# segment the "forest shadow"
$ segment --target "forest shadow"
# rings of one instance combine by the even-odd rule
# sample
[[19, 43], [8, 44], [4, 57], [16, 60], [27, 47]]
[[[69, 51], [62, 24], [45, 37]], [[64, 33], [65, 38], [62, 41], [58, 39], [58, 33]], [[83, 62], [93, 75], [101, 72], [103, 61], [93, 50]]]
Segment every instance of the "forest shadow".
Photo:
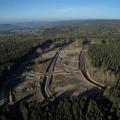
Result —
[[[7, 86], [15, 87], [16, 86], [20, 83], [22, 82], [20, 78], [20, 77], [24, 72], [29, 71], [27, 67], [28, 67], [33, 64], [33, 60], [37, 58], [38, 57], [38, 53], [37, 55], [36, 51], [38, 48], [45, 49], [49, 48], [54, 42], [52, 40], [48, 40], [42, 43], [42, 44], [37, 46], [30, 51], [22, 57], [18, 59], [15, 60], [13, 65], [10, 70], [11, 71], [6, 72], [3, 76], [2, 79], [4, 80], [3, 83], [0, 84], [4, 84], [7, 80], [8, 81], [8, 85]], [[44, 62], [50, 61], [48, 60], [50, 59], [43, 61]]]
[[89, 98], [94, 98], [99, 95], [101, 96], [101, 94], [102, 96], [104, 91], [96, 87], [93, 88], [85, 91], [78, 95], [81, 96], [87, 96]]

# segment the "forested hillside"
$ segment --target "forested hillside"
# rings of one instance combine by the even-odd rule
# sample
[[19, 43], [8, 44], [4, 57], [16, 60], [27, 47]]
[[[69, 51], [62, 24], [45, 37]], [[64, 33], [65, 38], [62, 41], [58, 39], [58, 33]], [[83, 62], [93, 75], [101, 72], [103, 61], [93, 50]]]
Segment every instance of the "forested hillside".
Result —
[[104, 67], [108, 70], [111, 70], [109, 71], [116, 73], [114, 74], [118, 74], [120, 71], [120, 51], [119, 53], [120, 49], [120, 42], [118, 41], [111, 41], [110, 43], [108, 42], [109, 43], [97, 44], [93, 44], [89, 46], [89, 48], [88, 53], [92, 61], [92, 64], [96, 67]]
[[6, 71], [4, 70], [9, 70], [12, 64], [14, 64], [15, 60], [19, 59], [25, 55], [29, 52], [33, 50], [36, 47], [42, 43], [42, 39], [38, 36], [32, 35], [8, 35], [3, 36], [0, 36], [0, 73], [2, 76], [2, 72]]
[[0, 64], [4, 64], [5, 63], [21, 57], [22, 56], [23, 56], [34, 47], [38, 45], [41, 41], [39, 37], [33, 36], [22, 36], [18, 35], [20, 36], [10, 36], [3, 38], [5, 37], [0, 38], [0, 43], [1, 47], [0, 48]]

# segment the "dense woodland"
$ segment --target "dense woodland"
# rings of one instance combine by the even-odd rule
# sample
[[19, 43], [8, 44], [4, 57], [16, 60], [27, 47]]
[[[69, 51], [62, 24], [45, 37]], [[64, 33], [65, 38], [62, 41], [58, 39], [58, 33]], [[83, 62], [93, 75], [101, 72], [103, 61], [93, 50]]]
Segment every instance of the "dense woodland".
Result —
[[33, 36], [25, 36], [19, 35], [17, 36], [7, 36], [3, 38], [0, 38], [1, 39], [0, 42], [1, 47], [0, 48], [0, 64], [3, 64], [10, 61], [14, 60], [23, 56], [34, 47], [38, 45], [41, 42], [39, 37]]
[[93, 65], [96, 67], [103, 67], [107, 70], [111, 70], [109, 71], [116, 73], [114, 74], [118, 74], [120, 71], [120, 51], [119, 53], [120, 49], [120, 41], [114, 41], [106, 43], [104, 40], [102, 44], [94, 44], [90, 45], [88, 52], [89, 51], [88, 55], [89, 54]]
[[24, 56], [27, 54], [29, 54], [29, 52], [33, 51], [35, 47], [37, 47], [41, 42], [42, 44], [42, 40], [39, 36], [31, 35], [27, 34], [29, 35], [6, 35], [0, 36], [0, 76], [2, 76], [2, 74], [10, 70], [12, 65], [13, 65], [15, 61], [19, 59], [19, 60]]

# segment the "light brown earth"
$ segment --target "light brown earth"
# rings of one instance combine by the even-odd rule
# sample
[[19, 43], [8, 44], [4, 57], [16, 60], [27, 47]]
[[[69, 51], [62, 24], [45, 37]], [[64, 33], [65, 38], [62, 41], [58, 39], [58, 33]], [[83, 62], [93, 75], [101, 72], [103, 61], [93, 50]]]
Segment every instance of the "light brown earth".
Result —
[[[70, 45], [70, 46], [65, 48], [65, 49], [61, 51], [60, 55], [55, 67], [55, 71], [53, 72], [57, 72], [61, 71], [62, 74], [54, 74], [53, 77], [52, 86], [51, 86], [55, 93], [63, 92], [68, 93], [70, 94], [64, 94], [66, 95], [64, 96], [71, 94], [72, 95], [78, 95], [82, 93], [83, 92], [87, 91], [87, 90], [92, 88], [95, 86], [91, 85], [87, 80], [86, 81], [82, 74], [80, 70], [79, 69], [79, 57], [80, 49], [82, 48], [78, 47], [78, 43], [75, 42]], [[68, 71], [68, 73], [65, 72]]]

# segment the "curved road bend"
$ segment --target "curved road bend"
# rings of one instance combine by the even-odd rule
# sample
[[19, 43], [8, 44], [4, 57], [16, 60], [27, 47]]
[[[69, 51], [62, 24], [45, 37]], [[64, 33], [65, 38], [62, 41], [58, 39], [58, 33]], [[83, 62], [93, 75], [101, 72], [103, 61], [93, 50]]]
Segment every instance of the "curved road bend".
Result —
[[91, 78], [87, 69], [86, 63], [85, 60], [85, 52], [83, 47], [80, 52], [79, 59], [79, 66], [80, 68], [82, 73], [86, 79], [87, 80], [92, 84], [97, 87], [103, 89], [105, 89], [105, 86], [97, 82]]
[[62, 47], [60, 48], [59, 49], [56, 53], [52, 59], [45, 72], [43, 80], [41, 87], [41, 90], [42, 96], [44, 99], [45, 100], [51, 97], [52, 95], [53, 97], [52, 91], [51, 93], [50, 86], [53, 75], [52, 77], [52, 73], [54, 70], [55, 65], [59, 55], [59, 52], [65, 47]]
[[58, 53], [54, 60], [52, 66], [51, 64], [51, 68], [48, 75], [45, 77], [47, 77], [45, 89], [47, 94], [48, 98], [52, 96], [53, 96], [53, 94], [50, 89], [50, 85], [52, 81], [52, 77], [53, 77], [52, 73], [54, 70], [55, 65], [59, 55]]

